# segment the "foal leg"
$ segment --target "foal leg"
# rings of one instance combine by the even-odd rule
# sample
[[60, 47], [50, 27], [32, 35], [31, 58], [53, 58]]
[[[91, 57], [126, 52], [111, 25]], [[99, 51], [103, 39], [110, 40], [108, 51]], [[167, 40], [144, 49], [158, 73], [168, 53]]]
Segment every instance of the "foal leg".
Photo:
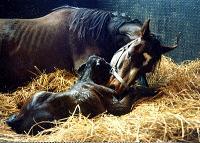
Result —
[[118, 116], [126, 114], [130, 112], [131, 112], [133, 103], [134, 103], [135, 99], [133, 95], [129, 94], [127, 95], [121, 100], [119, 100], [113, 96], [109, 98], [104, 97], [107, 99], [105, 99], [107, 102], [107, 106], [106, 108], [108, 113]]
[[156, 95], [159, 91], [158, 89], [154, 88], [147, 87], [141, 86], [136, 86], [135, 88], [134, 86], [134, 91], [136, 98], [141, 99], [139, 98], [146, 97], [152, 97]]
[[120, 100], [118, 100], [115, 96], [111, 95], [107, 95], [104, 97], [104, 101], [106, 101], [106, 108], [108, 112], [114, 115], [120, 116], [121, 115], [127, 114], [127, 113], [131, 112], [132, 108], [132, 107], [136, 101], [142, 98], [146, 97], [150, 97], [156, 95], [157, 91], [153, 89], [145, 87], [142, 87], [141, 86], [133, 88], [128, 91], [124, 93], [123, 98]]
[[104, 106], [108, 113], [110, 113], [114, 115], [118, 115], [118, 116], [129, 113], [131, 110], [132, 105], [134, 98], [135, 97], [130, 94], [129, 94], [126, 96], [121, 100], [119, 100], [115, 97], [117, 93], [116, 92], [116, 91], [112, 89], [101, 85], [93, 84], [94, 86], [93, 90], [97, 93], [98, 93], [98, 94], [101, 99]]
[[131, 89], [124, 93], [123, 98], [120, 100], [116, 98], [116, 94], [117, 94], [113, 89], [100, 85], [96, 85], [95, 88], [96, 91], [100, 97], [104, 106], [108, 113], [119, 116], [122, 115], [126, 114], [130, 112], [132, 108], [132, 106], [135, 100], [136, 100], [134, 95], [134, 89]]

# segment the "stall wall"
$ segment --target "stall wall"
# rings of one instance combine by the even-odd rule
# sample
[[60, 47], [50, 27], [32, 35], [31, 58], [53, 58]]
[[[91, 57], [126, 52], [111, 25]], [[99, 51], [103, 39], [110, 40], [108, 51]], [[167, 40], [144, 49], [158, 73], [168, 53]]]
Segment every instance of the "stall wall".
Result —
[[52, 9], [65, 5], [68, 5], [80, 7], [87, 7], [89, 8], [96, 7], [96, 0], [0, 0], [0, 18], [33, 18], [42, 16], [52, 11]]
[[181, 37], [179, 47], [175, 50], [170, 53], [170, 55], [174, 59], [179, 62], [180, 61], [199, 58], [200, 56], [200, 0], [97, 0], [97, 4], [100, 9], [124, 12], [129, 15], [133, 18], [136, 18], [143, 21], [149, 19], [151, 20], [151, 30], [155, 33], [160, 36], [162, 43], [166, 45], [171, 45], [175, 42], [175, 38], [178, 33], [181, 32]]

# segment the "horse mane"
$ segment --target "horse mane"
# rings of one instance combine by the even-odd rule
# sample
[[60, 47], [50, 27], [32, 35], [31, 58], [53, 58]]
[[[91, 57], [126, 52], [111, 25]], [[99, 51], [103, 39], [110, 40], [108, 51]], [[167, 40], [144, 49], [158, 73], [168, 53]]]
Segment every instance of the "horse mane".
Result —
[[80, 9], [77, 7], [75, 7], [67, 5], [62, 5], [64, 6], [57, 7], [51, 10], [53, 12], [64, 9], [68, 8], [67, 9], [69, 8], [74, 9]]
[[[106, 43], [109, 42], [110, 36], [114, 36], [116, 35], [119, 28], [122, 24], [130, 22], [130, 23], [134, 23], [138, 25], [142, 25], [142, 23], [137, 19], [132, 20], [130, 17], [123, 16], [119, 14], [113, 14], [113, 12], [95, 9], [82, 8], [67, 6], [69, 5], [65, 5], [54, 9], [52, 10], [55, 11], [65, 9], [74, 9], [74, 11], [71, 16], [69, 20], [69, 28], [72, 32], [77, 34], [78, 40], [80, 40], [83, 42], [92, 42], [92, 41], [96, 42], [101, 45]], [[108, 29], [108, 23], [112, 23], [111, 25], [113, 31], [109, 32]]]
[[100, 10], [83, 8], [79, 8], [71, 18], [70, 21], [70, 30], [76, 33], [77, 33], [78, 38], [83, 41], [87, 41], [93, 39], [96, 41], [104, 41], [106, 38], [108, 34], [107, 29], [107, 23], [108, 23], [110, 19], [112, 14], [109, 12], [104, 11]]

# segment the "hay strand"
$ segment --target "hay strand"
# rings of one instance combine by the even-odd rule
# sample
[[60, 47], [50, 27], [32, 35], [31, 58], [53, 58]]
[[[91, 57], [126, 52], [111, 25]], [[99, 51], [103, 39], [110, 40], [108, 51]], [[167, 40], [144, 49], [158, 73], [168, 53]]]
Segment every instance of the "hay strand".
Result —
[[[16, 92], [10, 93], [0, 94], [0, 141], [54, 141], [58, 142], [67, 141], [126, 141], [160, 142], [167, 141], [183, 141], [200, 142], [200, 64], [200, 60], [186, 61], [180, 64], [177, 64], [167, 57], [162, 57], [161, 63], [156, 69], [154, 73], [148, 75], [148, 80], [151, 86], [160, 88], [159, 94], [155, 97], [143, 100], [135, 105], [133, 111], [126, 115], [118, 117], [110, 115], [102, 114], [92, 119], [85, 117], [80, 114], [77, 116], [72, 116], [65, 120], [54, 121], [56, 127], [44, 131], [35, 136], [23, 135], [19, 135], [10, 130], [8, 126], [5, 123], [6, 118], [10, 115], [20, 110], [17, 107], [21, 107], [26, 100], [28, 98], [38, 91], [43, 90], [56, 92], [68, 90], [73, 85], [76, 80], [75, 76], [65, 71], [57, 70], [53, 73], [47, 74], [44, 73], [39, 77], [31, 82], [28, 86], [19, 88]], [[50, 132], [50, 134], [45, 134]]]

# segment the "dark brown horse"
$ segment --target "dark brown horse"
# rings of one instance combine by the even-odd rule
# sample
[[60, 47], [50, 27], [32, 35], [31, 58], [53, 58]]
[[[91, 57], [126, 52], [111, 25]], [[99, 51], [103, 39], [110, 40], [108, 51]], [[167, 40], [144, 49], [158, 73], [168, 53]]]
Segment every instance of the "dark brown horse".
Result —
[[49, 14], [40, 18], [30, 19], [0, 19], [0, 89], [10, 89], [17, 86], [26, 81], [27, 81], [36, 74], [38, 74], [38, 69], [41, 71], [51, 72], [56, 68], [72, 71], [88, 58], [89, 55], [94, 54], [99, 55], [109, 61], [111, 60], [112, 56], [118, 49], [132, 40], [138, 37], [138, 31], [140, 31], [142, 24], [137, 20], [132, 20], [126, 17], [118, 16], [114, 15], [110, 12], [82, 8], [66, 7], [62, 7], [55, 10]]
[[110, 113], [114, 115], [122, 115], [127, 113], [131, 111], [131, 107], [135, 98], [132, 94], [134, 94], [134, 90], [129, 90], [124, 98], [120, 101], [115, 98], [116, 94], [116, 91], [112, 89], [105, 86], [105, 84], [109, 81], [111, 74], [111, 66], [103, 59], [99, 57], [95, 56], [91, 56], [86, 63], [81, 66], [78, 71], [80, 77], [76, 84], [68, 91], [60, 93], [47, 92], [43, 91], [36, 93], [22, 108], [18, 114], [12, 116], [7, 120], [7, 124], [14, 130], [18, 133], [25, 133], [36, 134], [41, 130], [49, 128], [53, 126], [53, 124], [45, 121], [51, 121], [69, 117], [74, 111], [78, 104], [80, 111], [84, 116], [93, 117], [101, 113], [106, 112]]
[[35, 134], [43, 129], [52, 127], [53, 123], [43, 122], [41, 121], [51, 121], [68, 117], [73, 112], [77, 105], [79, 105], [81, 113], [86, 116], [93, 117], [106, 111], [114, 115], [122, 115], [130, 112], [132, 106], [135, 101], [145, 96], [151, 96], [155, 94], [155, 92], [147, 88], [142, 88], [134, 86], [135, 81], [139, 75], [152, 71], [160, 59], [161, 55], [177, 47], [176, 46], [168, 47], [161, 46], [160, 42], [152, 35], [150, 34], [149, 27], [149, 21], [147, 21], [142, 28], [140, 32], [140, 37], [139, 37], [120, 49], [113, 57], [111, 61], [112, 67], [101, 58], [94, 56], [90, 57], [89, 60], [78, 69], [80, 77], [78, 81], [69, 91], [60, 93], [45, 92], [45, 91], [37, 93], [24, 105], [18, 114], [12, 116], [7, 120], [7, 124], [18, 133], [22, 133], [30, 131], [31, 134]]

